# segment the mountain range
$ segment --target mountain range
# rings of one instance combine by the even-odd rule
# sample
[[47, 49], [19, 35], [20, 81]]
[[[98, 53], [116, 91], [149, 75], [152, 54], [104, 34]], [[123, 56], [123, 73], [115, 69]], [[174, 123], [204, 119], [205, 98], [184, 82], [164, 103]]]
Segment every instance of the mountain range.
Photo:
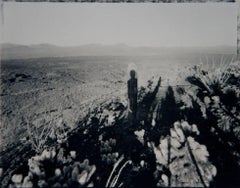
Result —
[[106, 45], [98, 44], [91, 44], [79, 46], [65, 47], [57, 46], [49, 44], [24, 45], [14, 44], [10, 44], [6, 43], [1, 45], [1, 59], [22, 59], [31, 58], [54, 57], [61, 57], [84, 56], [137, 56], [160, 55], [178, 55], [185, 54], [183, 55], [190, 54], [236, 54], [236, 48], [229, 46], [204, 47], [132, 47], [125, 44]]

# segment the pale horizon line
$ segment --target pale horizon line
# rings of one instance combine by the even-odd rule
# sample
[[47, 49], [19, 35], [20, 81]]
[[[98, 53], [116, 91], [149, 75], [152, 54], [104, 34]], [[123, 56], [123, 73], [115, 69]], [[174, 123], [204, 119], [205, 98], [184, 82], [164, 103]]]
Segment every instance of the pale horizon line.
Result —
[[115, 43], [111, 44], [95, 43], [89, 43], [73, 45], [62, 45], [50, 43], [44, 43], [46, 42], [40, 43], [23, 44], [17, 43], [5, 42], [0, 44], [2, 45], [0, 46], [7, 45], [25, 46], [34, 46], [47, 45], [52, 46], [65, 48], [70, 47], [79, 47], [95, 45], [106, 47], [111, 46], [123, 46], [133, 48], [193, 48], [203, 48], [220, 47], [228, 47], [237, 48], [237, 44], [235, 45], [223, 44], [219, 45], [215, 45], [197, 46], [184, 45], [180, 46], [157, 46], [141, 45], [137, 46], [135, 45], [131, 45], [124, 43]]

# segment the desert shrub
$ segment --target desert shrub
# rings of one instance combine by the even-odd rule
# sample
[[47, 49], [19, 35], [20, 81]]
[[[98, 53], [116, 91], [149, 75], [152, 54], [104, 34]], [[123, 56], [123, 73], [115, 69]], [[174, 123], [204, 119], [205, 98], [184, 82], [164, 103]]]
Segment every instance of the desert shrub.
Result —
[[63, 108], [61, 103], [58, 108], [58, 110], [57, 115], [52, 115], [54, 114], [50, 111], [44, 111], [41, 117], [30, 116], [29, 114], [24, 117], [23, 118], [25, 125], [26, 123], [28, 140], [32, 146], [32, 149], [37, 153], [42, 153], [44, 149], [52, 145], [59, 144], [66, 144], [69, 131], [71, 131], [72, 127], [72, 125], [67, 125], [67, 124], [63, 117]]
[[212, 69], [206, 69], [209, 67], [199, 66], [194, 66], [191, 70], [191, 75], [186, 78], [194, 87], [190, 89], [193, 91], [187, 91], [182, 95], [182, 99], [186, 107], [192, 107], [192, 101], [196, 102], [200, 107], [203, 117], [206, 119], [211, 117], [216, 119], [218, 127], [225, 132], [231, 132], [234, 136], [234, 131], [240, 124], [240, 117], [239, 113], [240, 107], [240, 99], [239, 101], [240, 93], [240, 68], [238, 62], [230, 62], [228, 63], [220, 63], [219, 67], [215, 67]]
[[62, 144], [66, 143], [67, 142], [68, 134], [69, 130], [70, 132], [70, 127], [67, 126], [64, 122], [63, 118], [59, 118], [55, 126], [54, 127], [51, 131], [50, 136], [49, 134], [50, 139], [54, 140], [52, 141], [57, 141], [57, 143]]
[[29, 139], [30, 144], [32, 145], [32, 149], [37, 153], [42, 153], [44, 149], [48, 147], [53, 144], [66, 144], [67, 140], [67, 135], [70, 130], [70, 128], [64, 124], [64, 123], [62, 118], [58, 119], [57, 123], [55, 124], [52, 117], [51, 116], [49, 121], [45, 118], [33, 121], [30, 122], [28, 118], [26, 119], [27, 131]]
[[32, 146], [32, 149], [38, 153], [39, 153], [43, 152], [49, 139], [50, 135], [52, 132], [53, 131], [52, 118], [48, 121], [44, 118], [45, 119], [38, 120], [34, 122], [30, 122], [29, 118], [26, 118], [27, 132], [28, 132], [29, 140]]
[[64, 156], [64, 153], [61, 148], [58, 152], [54, 149], [45, 150], [40, 154], [31, 157], [28, 161], [29, 170], [27, 175], [19, 174], [15, 174], [12, 176], [11, 187], [70, 187], [77, 186], [79, 187], [94, 186], [94, 185], [91, 179], [96, 170], [96, 165], [91, 165], [88, 159], [86, 159], [82, 162], [76, 160], [76, 151], [72, 151], [66, 156]]
[[[185, 120], [198, 124], [201, 134], [196, 138], [207, 145], [211, 158], [218, 170], [215, 184], [219, 185], [231, 183], [235, 184], [239, 182], [237, 175], [239, 171], [239, 149], [239, 141], [240, 113], [239, 115], [240, 105], [239, 95], [240, 87], [240, 76], [239, 72], [240, 69], [239, 62], [223, 62], [212, 66], [200, 65], [189, 69], [187, 80], [191, 85], [184, 88], [178, 88], [178, 93], [180, 96], [182, 104], [181, 109]], [[231, 169], [229, 173], [226, 175], [226, 169]]]
[[192, 66], [194, 67], [189, 67], [189, 73], [188, 71], [189, 76], [187, 76], [186, 80], [192, 84], [197, 86], [200, 89], [207, 92], [211, 95], [216, 95], [220, 93], [221, 93], [221, 89], [228, 83], [230, 78], [237, 76], [236, 73], [239, 72], [239, 67], [238, 67], [236, 62], [233, 62], [233, 58], [231, 61], [225, 60], [227, 61], [214, 62], [210, 63], [208, 62], [204, 64], [202, 63], [198, 65]]
[[201, 92], [204, 93], [209, 96], [218, 96], [224, 94], [224, 90], [226, 92], [229, 88], [235, 89], [239, 88], [240, 78], [240, 71], [239, 62], [228, 61], [224, 61], [224, 62], [217, 63], [213, 63], [213, 65], [207, 64], [202, 64], [196, 65], [192, 67], [189, 67], [188, 72], [185, 73], [187, 82], [188, 82], [196, 87], [198, 91], [198, 96], [201, 97]]
[[104, 141], [101, 140], [100, 143], [100, 148], [101, 158], [102, 162], [108, 164], [106, 165], [110, 165], [116, 163], [117, 160], [119, 156], [119, 154], [120, 153], [116, 152], [116, 139], [109, 138], [111, 139]]

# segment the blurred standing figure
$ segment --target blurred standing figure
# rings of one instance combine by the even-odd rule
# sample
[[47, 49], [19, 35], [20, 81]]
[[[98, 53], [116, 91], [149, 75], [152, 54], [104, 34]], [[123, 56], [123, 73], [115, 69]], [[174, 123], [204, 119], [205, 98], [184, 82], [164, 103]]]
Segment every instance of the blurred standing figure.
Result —
[[137, 83], [136, 72], [135, 70], [131, 70], [130, 73], [130, 78], [127, 83], [128, 85], [128, 93], [129, 109], [129, 119], [131, 122], [132, 124], [136, 119], [137, 103], [137, 86], [138, 88]]

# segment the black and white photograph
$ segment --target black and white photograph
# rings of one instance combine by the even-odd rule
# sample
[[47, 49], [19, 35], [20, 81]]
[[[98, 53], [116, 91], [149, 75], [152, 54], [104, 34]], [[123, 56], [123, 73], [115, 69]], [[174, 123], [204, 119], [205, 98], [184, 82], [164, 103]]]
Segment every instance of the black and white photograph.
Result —
[[216, 188], [227, 187], [235, 188], [240, 187], [240, 57], [240, 29], [239, 4], [234, 1], [209, 2], [203, 3], [151, 3], [87, 3], [28, 2], [1, 2], [1, 49], [0, 130], [0, 187], [123, 187], [212, 187]]

